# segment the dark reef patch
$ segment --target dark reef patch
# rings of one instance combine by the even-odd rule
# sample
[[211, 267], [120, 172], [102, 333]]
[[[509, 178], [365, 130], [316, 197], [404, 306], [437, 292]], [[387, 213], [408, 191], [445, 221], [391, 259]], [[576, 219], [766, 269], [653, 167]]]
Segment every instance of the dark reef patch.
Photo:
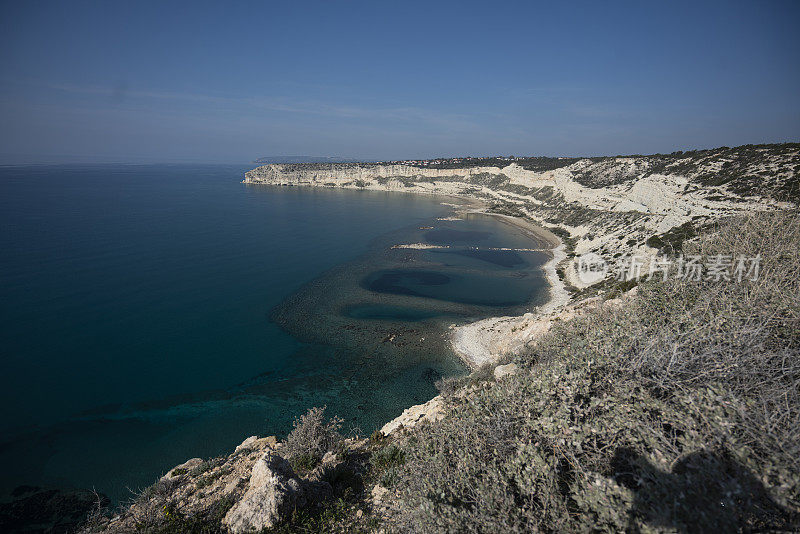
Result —
[[390, 270], [386, 271], [379, 271], [368, 276], [362, 283], [362, 287], [377, 292], [403, 295], [422, 296], [428, 296], [426, 291], [419, 291], [417, 288], [424, 286], [438, 286], [447, 284], [452, 281], [452, 277], [444, 274], [430, 271], [406, 270]]
[[361, 285], [364, 289], [384, 294], [405, 295], [465, 304], [492, 307], [521, 306], [530, 301], [542, 286], [541, 278], [531, 277], [526, 272], [514, 273], [506, 276], [481, 272], [449, 270], [447, 275], [431, 270], [389, 269], [372, 272], [362, 280]]
[[360, 304], [348, 308], [342, 313], [347, 317], [359, 319], [417, 322], [442, 315], [435, 311], [422, 309], [398, 306], [375, 304]]

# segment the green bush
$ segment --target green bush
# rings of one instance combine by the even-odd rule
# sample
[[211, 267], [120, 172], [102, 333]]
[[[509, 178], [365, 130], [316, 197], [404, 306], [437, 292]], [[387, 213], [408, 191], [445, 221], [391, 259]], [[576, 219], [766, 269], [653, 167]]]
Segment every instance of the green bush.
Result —
[[675, 254], [681, 251], [684, 242], [698, 235], [696, 230], [691, 222], [687, 222], [672, 229], [659, 236], [655, 235], [647, 239], [646, 244], [651, 247], [658, 249], [663, 253]]
[[392, 487], [397, 480], [398, 474], [398, 468], [405, 463], [405, 453], [402, 449], [395, 445], [388, 445], [373, 452], [370, 459], [371, 474], [377, 477], [380, 484], [385, 487]]

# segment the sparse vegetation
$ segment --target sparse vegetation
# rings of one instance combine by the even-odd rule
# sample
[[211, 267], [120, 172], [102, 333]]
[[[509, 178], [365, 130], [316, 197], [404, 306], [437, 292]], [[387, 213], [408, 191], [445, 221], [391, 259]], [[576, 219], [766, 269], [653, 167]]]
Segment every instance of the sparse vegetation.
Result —
[[496, 189], [509, 182], [509, 178], [503, 174], [480, 173], [469, 176], [469, 183], [486, 187], [492, 189]]
[[673, 255], [681, 251], [683, 243], [687, 240], [697, 236], [697, 232], [692, 222], [687, 222], [679, 226], [673, 228], [659, 236], [655, 235], [647, 239], [646, 244], [651, 247], [658, 249], [663, 253], [671, 254]]
[[561, 240], [565, 247], [568, 252], [573, 252], [577, 241], [576, 239], [572, 237], [569, 231], [557, 226], [552, 227], [548, 226], [547, 229]]
[[488, 212], [494, 213], [516, 217], [525, 217], [524, 213], [518, 205], [512, 203], [506, 202], [496, 202], [491, 204], [488, 208]]
[[170, 502], [164, 505], [161, 511], [161, 516], [157, 523], [141, 527], [136, 531], [151, 534], [213, 534], [222, 532], [221, 522], [226, 513], [234, 504], [234, 499], [223, 497], [211, 508], [208, 513], [201, 516], [188, 516], [182, 513], [174, 503]]
[[[447, 416], [436, 423], [424, 422], [409, 432], [384, 436], [378, 431], [357, 446], [340, 436], [341, 418], [324, 419], [324, 408], [315, 408], [296, 420], [292, 431], [278, 451], [302, 478], [329, 483], [334, 491], [320, 504], [296, 510], [274, 532], [414, 531], [418, 532], [765, 531], [800, 529], [800, 217], [797, 212], [763, 213], [709, 224], [709, 214], [653, 236], [657, 214], [569, 202], [552, 186], [530, 188], [511, 183], [506, 175], [484, 173], [451, 177], [394, 176], [409, 189], [422, 182], [459, 182], [461, 193], [489, 199], [490, 211], [515, 216], [533, 215], [563, 240], [569, 258], [596, 236], [614, 238], [595, 246], [615, 259], [644, 243], [666, 254], [762, 256], [759, 280], [717, 282], [706, 280], [607, 280], [582, 290], [569, 286], [575, 300], [601, 294], [605, 300], [623, 296], [624, 307], [609, 307], [555, 323], [549, 333], [503, 362], [514, 361], [517, 372], [495, 380], [493, 364], [466, 375], [437, 381]], [[593, 158], [568, 170], [583, 187], [626, 187], [653, 174], [681, 175], [685, 193], [715, 188], [703, 201], [732, 200], [743, 194], [775, 199], [797, 199], [798, 144], [737, 147], [630, 158]], [[219, 525], [219, 516], [186, 517], [166, 497], [190, 476], [195, 490], [203, 490], [230, 474], [211, 460], [157, 484], [141, 496], [136, 509], [141, 529], [154, 532], [193, 531], [200, 525]], [[576, 158], [506, 158], [459, 158], [402, 163], [427, 168], [503, 167], [513, 162], [533, 170], [551, 170], [579, 162]], [[370, 487], [377, 484], [389, 490], [392, 502], [386, 520], [371, 507]], [[639, 287], [636, 298], [624, 297], [633, 286]], [[341, 183], [366, 188], [364, 180]], [[563, 262], [555, 271], [566, 282]], [[391, 178], [379, 177], [377, 183], [386, 186]]]
[[325, 407], [314, 407], [294, 421], [293, 429], [288, 435], [281, 454], [291, 462], [296, 470], [303, 471], [312, 468], [321, 461], [326, 452], [336, 450], [341, 443], [342, 437], [339, 431], [343, 422], [341, 418], [334, 417], [325, 422]]
[[383, 487], [392, 487], [398, 479], [398, 470], [405, 462], [405, 454], [403, 450], [394, 444], [391, 444], [374, 451], [370, 460], [371, 474]]
[[311, 510], [301, 509], [295, 511], [287, 521], [275, 528], [266, 530], [264, 534], [321, 534], [340, 533], [345, 534], [374, 532], [379, 523], [377, 519], [357, 514], [360, 509], [355, 506], [352, 496], [349, 494], [324, 505], [320, 509]]
[[661, 530], [693, 531], [790, 530], [799, 527], [800, 489], [800, 223], [797, 213], [769, 213], [728, 222], [700, 238], [693, 251], [704, 254], [762, 254], [763, 266], [758, 281], [718, 283], [713, 281], [653, 280], [639, 284], [639, 296], [623, 308], [602, 311], [556, 324], [550, 334], [516, 357], [516, 363], [527, 370], [496, 384], [488, 382], [468, 396], [452, 396], [448, 418], [413, 434], [405, 443], [406, 462], [396, 482], [402, 497], [394, 519], [400, 529], [424, 532], [622, 531]]

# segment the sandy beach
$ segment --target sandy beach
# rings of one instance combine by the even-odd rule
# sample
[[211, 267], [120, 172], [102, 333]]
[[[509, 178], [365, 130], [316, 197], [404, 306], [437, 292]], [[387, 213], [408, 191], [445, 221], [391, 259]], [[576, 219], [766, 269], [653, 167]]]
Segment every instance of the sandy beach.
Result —
[[529, 249], [545, 252], [550, 258], [542, 267], [549, 285], [549, 294], [547, 302], [533, 308], [526, 314], [519, 316], [493, 317], [462, 325], [451, 325], [450, 343], [452, 350], [468, 367], [473, 369], [497, 362], [504, 354], [522, 346], [533, 337], [541, 334], [544, 327], [538, 319], [561, 310], [569, 301], [570, 297], [563, 282], [556, 273], [556, 266], [566, 258], [565, 247], [557, 236], [532, 221], [507, 215], [487, 213], [483, 203], [470, 198], [472, 204], [469, 210], [462, 211], [489, 215], [504, 223], [522, 230], [535, 242], [545, 244], [545, 248], [535, 248]]

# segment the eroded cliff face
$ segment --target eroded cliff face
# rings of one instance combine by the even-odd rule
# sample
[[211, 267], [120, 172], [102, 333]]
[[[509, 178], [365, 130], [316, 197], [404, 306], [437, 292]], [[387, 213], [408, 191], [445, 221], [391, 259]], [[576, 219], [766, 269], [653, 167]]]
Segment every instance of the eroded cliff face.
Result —
[[271, 164], [262, 166], [247, 172], [245, 176], [245, 183], [267, 183], [277, 185], [303, 185], [381, 189], [429, 189], [424, 186], [425, 182], [430, 183], [436, 180], [469, 183], [472, 178], [483, 174], [497, 175], [502, 171], [495, 167], [475, 167], [459, 169], [430, 169], [404, 165], [354, 164]]
[[[244, 181], [251, 184], [291, 185], [398, 191], [474, 197], [486, 201], [489, 211], [527, 217], [558, 233], [566, 242], [569, 258], [592, 252], [606, 258], [655, 255], [661, 245], [692, 233], [691, 229], [723, 216], [744, 212], [786, 207], [800, 199], [800, 144], [737, 147], [667, 155], [566, 160], [563, 166], [543, 171], [527, 169], [515, 162], [503, 167], [428, 168], [423, 166], [395, 164], [288, 164], [265, 165], [247, 172]], [[568, 282], [579, 289], [587, 285], [576, 275], [574, 263], [567, 260], [561, 267]]]

